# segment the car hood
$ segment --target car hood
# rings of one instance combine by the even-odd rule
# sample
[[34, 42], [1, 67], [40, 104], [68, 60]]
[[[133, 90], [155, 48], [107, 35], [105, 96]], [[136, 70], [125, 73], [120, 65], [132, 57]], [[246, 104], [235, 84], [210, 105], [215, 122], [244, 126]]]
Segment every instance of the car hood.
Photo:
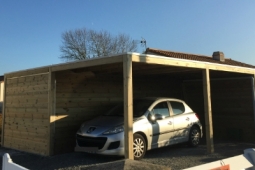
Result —
[[124, 119], [123, 117], [109, 116], [100, 116], [84, 123], [77, 133], [78, 134], [84, 136], [91, 136], [95, 137], [102, 134], [103, 133], [107, 130], [108, 130], [114, 127], [123, 125]]
[[[110, 129], [114, 127], [120, 126], [124, 124], [124, 117], [116, 116], [100, 116], [84, 123], [82, 127], [81, 127], [77, 133], [78, 134], [84, 136], [95, 136], [93, 137], [100, 135], [105, 132], [105, 131]], [[134, 122], [141, 119], [142, 118], [133, 118]]]
[[86, 125], [91, 126], [109, 127], [115, 127], [121, 125], [123, 125], [124, 121], [124, 117], [116, 116], [100, 116], [98, 117], [97, 117], [87, 122], [86, 121]]

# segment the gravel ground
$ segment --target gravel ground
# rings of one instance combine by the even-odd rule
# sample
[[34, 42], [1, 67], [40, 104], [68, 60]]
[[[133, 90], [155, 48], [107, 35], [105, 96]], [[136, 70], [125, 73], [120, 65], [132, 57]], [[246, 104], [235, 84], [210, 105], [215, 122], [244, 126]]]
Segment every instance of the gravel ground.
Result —
[[[147, 152], [144, 158], [140, 161], [171, 167], [172, 170], [177, 170], [195, 166], [230, 157], [238, 155], [243, 154], [243, 150], [249, 148], [255, 148], [255, 144], [247, 143], [239, 143], [227, 141], [216, 141], [214, 145], [215, 147], [215, 153], [211, 154], [207, 154], [206, 149], [206, 145], [204, 141], [200, 146], [196, 148], [192, 148], [188, 147], [184, 144], [180, 145], [171, 146], [153, 150]], [[9, 149], [0, 147], [0, 153], [1, 157], [4, 153], [9, 153], [14, 163], [16, 163], [29, 169], [44, 170], [49, 170], [53, 169], [62, 170], [79, 170], [80, 167], [88, 167], [92, 165], [109, 162], [125, 159], [121, 157], [104, 156], [85, 153], [69, 153], [65, 154], [46, 157], [30, 154]], [[1, 168], [2, 166], [2, 160], [1, 162]]]

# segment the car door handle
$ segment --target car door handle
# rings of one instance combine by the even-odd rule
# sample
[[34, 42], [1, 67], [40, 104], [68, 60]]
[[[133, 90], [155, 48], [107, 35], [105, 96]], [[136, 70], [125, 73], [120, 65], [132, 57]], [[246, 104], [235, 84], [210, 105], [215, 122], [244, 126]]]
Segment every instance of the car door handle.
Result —
[[169, 120], [168, 125], [172, 125], [172, 122], [170, 121]]
[[185, 119], [188, 121], [191, 119], [188, 117]]

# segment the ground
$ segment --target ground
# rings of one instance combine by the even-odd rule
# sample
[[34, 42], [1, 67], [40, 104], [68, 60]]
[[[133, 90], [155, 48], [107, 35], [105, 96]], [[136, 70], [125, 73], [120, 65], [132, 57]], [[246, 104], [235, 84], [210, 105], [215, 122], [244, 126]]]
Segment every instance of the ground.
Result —
[[[173, 170], [177, 170], [191, 167], [230, 157], [238, 155], [243, 154], [243, 150], [249, 148], [255, 148], [255, 143], [245, 143], [229, 141], [215, 141], [215, 152], [212, 154], [208, 154], [206, 149], [206, 145], [207, 144], [203, 143], [196, 148], [191, 148], [184, 144], [180, 145], [171, 146], [153, 150], [147, 152], [144, 158], [140, 161], [143, 163], [150, 163], [164, 166], [169, 167]], [[105, 156], [83, 153], [75, 153], [75, 152], [58, 155], [47, 157], [17, 151], [1, 147], [0, 152], [1, 157], [5, 153], [9, 153], [13, 161], [14, 162], [29, 169], [44, 170], [58, 169], [61, 170], [77, 170], [83, 167], [82, 169], [91, 169], [88, 167], [94, 166], [98, 166], [103, 163], [123, 160], [123, 157], [119, 157]], [[115, 169], [114, 166], [111, 165], [111, 169]], [[108, 166], [104, 163], [104, 167]]]

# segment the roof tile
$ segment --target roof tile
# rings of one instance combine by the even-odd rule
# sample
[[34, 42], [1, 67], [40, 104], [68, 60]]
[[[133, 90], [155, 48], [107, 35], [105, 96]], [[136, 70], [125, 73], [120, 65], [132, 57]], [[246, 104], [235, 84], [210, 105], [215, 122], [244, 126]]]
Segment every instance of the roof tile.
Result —
[[240, 62], [227, 58], [226, 57], [224, 62], [223, 62], [215, 60], [210, 56], [208, 56], [192, 54], [178, 52], [168, 51], [157, 49], [151, 48], [147, 48], [145, 52], [147, 54], [152, 54], [159, 55], [163, 56], [176, 58], [183, 59], [199, 61], [206, 62], [222, 64], [230, 65], [234, 66], [238, 66], [251, 68], [255, 68], [255, 66]]

